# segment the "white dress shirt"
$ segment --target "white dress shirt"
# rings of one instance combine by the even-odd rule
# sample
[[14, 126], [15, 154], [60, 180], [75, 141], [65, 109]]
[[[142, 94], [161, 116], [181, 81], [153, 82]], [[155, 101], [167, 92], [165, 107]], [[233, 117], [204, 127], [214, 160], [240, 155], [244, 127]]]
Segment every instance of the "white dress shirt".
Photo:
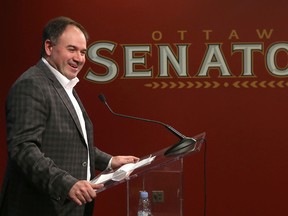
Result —
[[57, 70], [48, 63], [46, 59], [42, 58], [42, 60], [48, 67], [55, 76], [60, 83], [63, 87], [68, 95], [73, 105], [78, 117], [84, 137], [87, 147], [88, 152], [87, 169], [87, 180], [89, 181], [91, 177], [90, 168], [90, 164], [89, 149], [88, 144], [87, 135], [84, 117], [80, 107], [76, 99], [73, 94], [73, 89], [75, 86], [79, 81], [80, 80], [76, 77], [71, 80], [70, 80], [63, 75]]

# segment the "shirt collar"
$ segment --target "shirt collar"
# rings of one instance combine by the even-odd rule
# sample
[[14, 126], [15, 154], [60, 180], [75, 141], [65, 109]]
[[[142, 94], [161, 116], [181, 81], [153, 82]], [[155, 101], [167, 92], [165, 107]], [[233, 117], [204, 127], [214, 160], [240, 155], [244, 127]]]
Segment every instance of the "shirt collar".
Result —
[[79, 81], [80, 80], [76, 77], [70, 80], [67, 78], [61, 73], [49, 64], [49, 62], [44, 58], [42, 58], [42, 60], [45, 64], [51, 71], [55, 76], [60, 83], [64, 88], [68, 90], [72, 90]]

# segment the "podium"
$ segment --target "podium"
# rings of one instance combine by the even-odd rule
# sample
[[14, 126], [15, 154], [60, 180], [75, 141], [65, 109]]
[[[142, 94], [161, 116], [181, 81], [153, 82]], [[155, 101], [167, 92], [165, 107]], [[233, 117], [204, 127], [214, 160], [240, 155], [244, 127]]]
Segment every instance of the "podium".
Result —
[[139, 198], [139, 192], [144, 190], [148, 192], [151, 203], [153, 216], [183, 216], [183, 187], [182, 183], [183, 179], [183, 158], [194, 154], [195, 153], [199, 152], [205, 140], [205, 132], [197, 135], [192, 138], [184, 138], [174, 145], [167, 147], [156, 152], [141, 158], [139, 162], [135, 164], [126, 164], [114, 171], [105, 170], [90, 181], [97, 184], [102, 182], [105, 186], [96, 192], [100, 193], [110, 188], [122, 183], [126, 183], [127, 216], [137, 215], [137, 210]]

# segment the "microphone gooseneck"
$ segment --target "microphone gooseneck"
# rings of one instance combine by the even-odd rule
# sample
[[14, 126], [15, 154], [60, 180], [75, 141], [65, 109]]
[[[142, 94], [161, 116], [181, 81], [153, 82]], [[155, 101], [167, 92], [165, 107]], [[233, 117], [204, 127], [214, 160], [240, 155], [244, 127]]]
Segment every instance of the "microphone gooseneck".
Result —
[[178, 155], [184, 154], [194, 150], [195, 145], [196, 141], [194, 138], [188, 137], [182, 134], [171, 126], [159, 121], [148, 119], [132, 116], [115, 113], [108, 104], [104, 95], [102, 94], [101, 94], [98, 96], [102, 103], [103, 102], [104, 103], [111, 113], [117, 116], [131, 119], [154, 123], [159, 124], [165, 127], [171, 132], [175, 135], [180, 139], [180, 141], [166, 150], [164, 154], [165, 156]]
[[142, 118], [133, 116], [125, 115], [117, 113], [114, 112], [108, 104], [106, 99], [104, 95], [102, 94], [101, 94], [98, 96], [101, 101], [102, 102], [104, 103], [111, 113], [117, 116], [138, 120], [154, 123], [159, 124], [165, 127], [175, 135], [179, 138], [182, 139], [187, 138], [186, 136], [182, 134], [171, 126], [162, 122], [154, 120]]

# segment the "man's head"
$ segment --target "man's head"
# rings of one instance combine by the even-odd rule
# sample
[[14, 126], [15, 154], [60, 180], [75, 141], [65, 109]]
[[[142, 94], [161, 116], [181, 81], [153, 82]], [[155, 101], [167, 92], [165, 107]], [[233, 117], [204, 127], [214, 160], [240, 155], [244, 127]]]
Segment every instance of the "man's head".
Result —
[[44, 29], [42, 37], [42, 45], [41, 56], [45, 58], [52, 66], [69, 79], [74, 79], [82, 68], [85, 62], [85, 56], [87, 49], [88, 34], [84, 27], [78, 23], [69, 18], [65, 17], [58, 17], [48, 22]]

